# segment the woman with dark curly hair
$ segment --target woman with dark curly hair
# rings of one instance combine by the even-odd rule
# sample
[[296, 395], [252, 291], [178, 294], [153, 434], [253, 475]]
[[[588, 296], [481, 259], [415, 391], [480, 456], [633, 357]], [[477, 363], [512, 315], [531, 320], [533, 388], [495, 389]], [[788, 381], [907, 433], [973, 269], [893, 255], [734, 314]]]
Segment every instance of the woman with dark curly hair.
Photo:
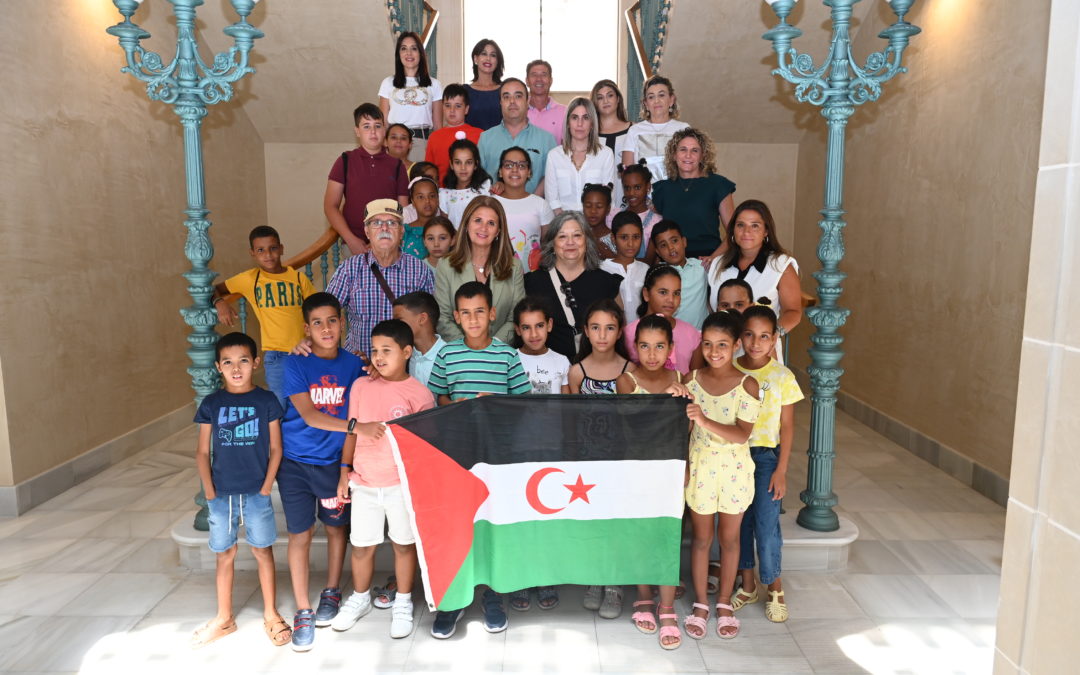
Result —
[[688, 240], [686, 257], [700, 257], [706, 266], [715, 257], [725, 252], [727, 243], [722, 236], [722, 228], [734, 211], [733, 195], [736, 186], [732, 181], [716, 172], [715, 149], [712, 141], [705, 132], [691, 127], [676, 131], [667, 146], [665, 155], [666, 179], [653, 183], [653, 202], [655, 209], [667, 219], [677, 222]]

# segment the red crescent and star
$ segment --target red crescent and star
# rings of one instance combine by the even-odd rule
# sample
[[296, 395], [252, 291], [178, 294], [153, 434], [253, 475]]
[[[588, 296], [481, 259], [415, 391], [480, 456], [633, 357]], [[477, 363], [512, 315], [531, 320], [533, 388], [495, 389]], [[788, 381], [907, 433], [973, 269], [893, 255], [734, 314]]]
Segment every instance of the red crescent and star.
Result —
[[[552, 508], [542, 503], [539, 498], [538, 491], [540, 483], [547, 475], [554, 473], [563, 473], [563, 470], [555, 467], [547, 467], [538, 470], [530, 477], [527, 483], [525, 492], [527, 501], [532, 508], [541, 514], [548, 515], [556, 513], [567, 507]], [[582, 476], [579, 474], [575, 483], [563, 485], [569, 490], [571, 494], [567, 505], [576, 500], [580, 499], [587, 503], [591, 503], [588, 497], [588, 492], [597, 485], [584, 483]]]

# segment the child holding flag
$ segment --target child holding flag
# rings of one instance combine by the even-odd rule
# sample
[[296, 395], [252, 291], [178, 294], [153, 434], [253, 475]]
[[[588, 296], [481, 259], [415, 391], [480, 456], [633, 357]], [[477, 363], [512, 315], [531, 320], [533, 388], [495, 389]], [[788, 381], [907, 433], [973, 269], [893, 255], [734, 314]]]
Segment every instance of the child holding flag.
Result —
[[721, 567], [717, 604], [717, 635], [725, 639], [735, 638], [740, 628], [730, 602], [740, 555], [740, 529], [744, 513], [754, 499], [754, 466], [748, 443], [760, 408], [758, 382], [734, 366], [735, 348], [743, 331], [743, 320], [736, 311], [726, 310], [709, 315], [703, 325], [701, 348], [706, 366], [691, 373], [686, 383], [695, 402], [687, 407], [687, 417], [693, 422], [685, 495], [691, 514], [693, 533], [691, 567], [696, 600], [692, 614], [684, 619], [686, 634], [695, 639], [704, 639], [708, 619], [707, 578], [715, 515], [719, 514], [718, 536], [721, 548]]
[[[528, 394], [532, 389], [516, 350], [489, 334], [489, 326], [496, 316], [491, 289], [480, 282], [472, 281], [461, 285], [454, 295], [454, 320], [463, 330], [463, 337], [450, 342], [439, 351], [427, 385], [438, 397], [439, 405], [445, 405], [460, 400], [494, 394]], [[508, 623], [500, 595], [489, 588], [483, 594], [484, 629], [494, 634], [506, 630]], [[444, 639], [451, 637], [465, 612], [463, 608], [458, 610], [437, 612], [432, 627], [433, 638]]]
[[[689, 397], [689, 391], [679, 380], [678, 372], [665, 368], [674, 352], [674, 331], [668, 318], [659, 314], [650, 314], [637, 321], [634, 336], [634, 346], [640, 361], [635, 369], [621, 375], [616, 382], [618, 394], [666, 394]], [[660, 622], [660, 645], [664, 650], [676, 649], [681, 643], [674, 603], [676, 591], [676, 586], [659, 586], [660, 603], [658, 607]], [[656, 621], [652, 611], [635, 611], [632, 617], [638, 630], [648, 634], [656, 633]], [[632, 604], [636, 607], [646, 607], [654, 605], [652, 585], [638, 585], [638, 600]]]
[[413, 350], [413, 332], [404, 321], [393, 319], [380, 322], [372, 328], [370, 360], [379, 377], [359, 377], [351, 386], [348, 405], [350, 424], [358, 433], [347, 435], [343, 446], [338, 493], [339, 500], [351, 502], [351, 557], [354, 593], [342, 604], [330, 627], [337, 631], [347, 630], [372, 609], [370, 587], [374, 569], [375, 548], [383, 542], [384, 526], [393, 545], [397, 590], [393, 606], [390, 633], [392, 638], [402, 638], [411, 634], [414, 620], [411, 593], [417, 561], [415, 542], [392, 451], [383, 422], [433, 408], [436, 402], [427, 387], [407, 372], [408, 362]]

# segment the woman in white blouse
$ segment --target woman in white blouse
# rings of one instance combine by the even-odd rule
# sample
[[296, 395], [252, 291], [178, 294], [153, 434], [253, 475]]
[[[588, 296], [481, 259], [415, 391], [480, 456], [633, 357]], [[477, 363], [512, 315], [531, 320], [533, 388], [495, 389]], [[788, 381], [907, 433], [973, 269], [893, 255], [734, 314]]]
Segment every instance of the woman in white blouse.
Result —
[[573, 99], [568, 107], [564, 125], [564, 139], [562, 145], [551, 150], [547, 155], [544, 182], [544, 194], [553, 212], [557, 215], [564, 211], [580, 211], [582, 207], [581, 197], [585, 184], [613, 184], [616, 180], [615, 158], [611, 149], [599, 141], [599, 124], [595, 108], [590, 98], [578, 97]]
[[397, 40], [396, 46], [394, 75], [386, 78], [382, 81], [379, 91], [380, 106], [387, 125], [399, 123], [409, 128], [414, 141], [408, 157], [413, 162], [424, 160], [427, 140], [433, 130], [442, 127], [442, 84], [430, 75], [425, 53], [419, 36], [412, 32], [403, 32]]

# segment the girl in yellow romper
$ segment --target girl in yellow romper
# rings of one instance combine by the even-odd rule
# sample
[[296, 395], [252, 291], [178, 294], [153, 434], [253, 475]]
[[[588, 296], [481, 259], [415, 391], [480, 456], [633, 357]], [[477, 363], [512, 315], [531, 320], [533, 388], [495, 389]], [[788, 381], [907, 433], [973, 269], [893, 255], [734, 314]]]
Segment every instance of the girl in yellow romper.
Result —
[[759, 412], [759, 387], [755, 380], [737, 370], [734, 365], [735, 349], [743, 330], [741, 316], [735, 310], [724, 310], [710, 315], [703, 324], [701, 346], [706, 366], [687, 375], [685, 383], [695, 402], [687, 407], [687, 415], [693, 423], [685, 495], [691, 514], [693, 537], [691, 552], [691, 569], [696, 600], [692, 614], [686, 617], [683, 628], [691, 638], [702, 639], [706, 634], [709, 609], [707, 598], [707, 577], [715, 514], [719, 514], [717, 533], [721, 549], [721, 567], [717, 605], [717, 635], [726, 639], [735, 638], [739, 629], [730, 601], [739, 562], [740, 531], [743, 514], [754, 499], [754, 466], [749, 450], [748, 441]]

